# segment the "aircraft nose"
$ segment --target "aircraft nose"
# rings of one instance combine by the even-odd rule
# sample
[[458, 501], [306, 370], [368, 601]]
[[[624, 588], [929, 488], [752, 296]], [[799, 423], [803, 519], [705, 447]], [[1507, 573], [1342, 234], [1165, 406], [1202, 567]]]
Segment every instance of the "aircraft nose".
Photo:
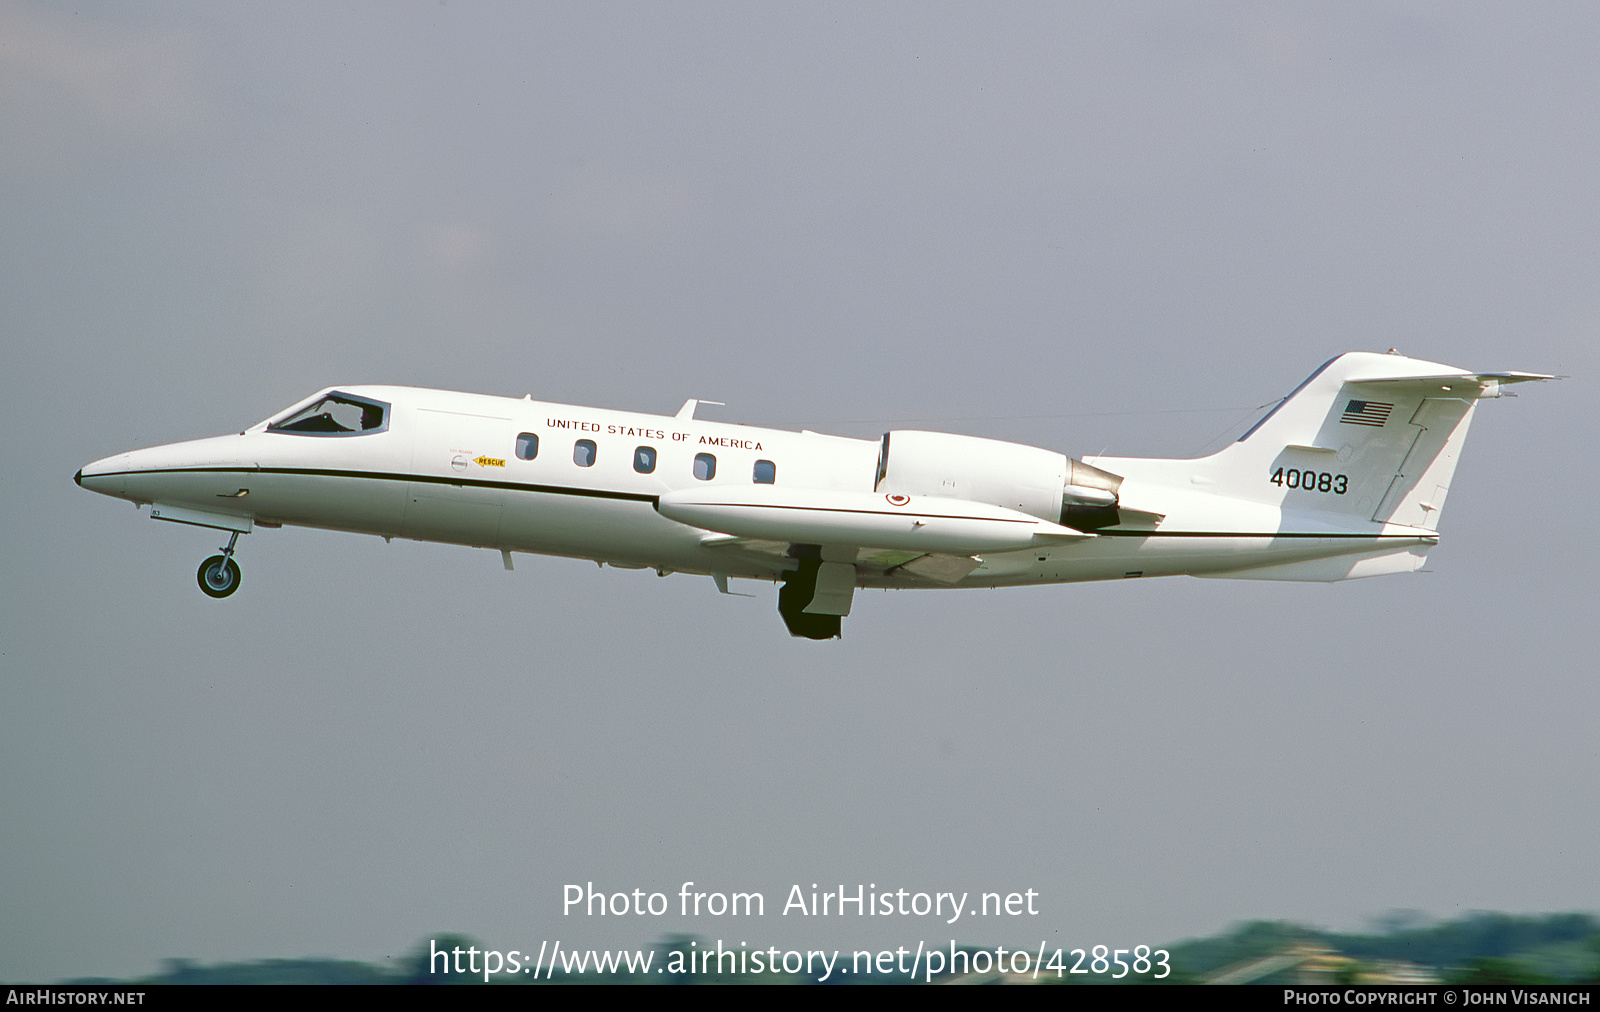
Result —
[[98, 460], [85, 465], [74, 474], [74, 481], [80, 487], [106, 495], [119, 496], [123, 494], [123, 479], [117, 477], [126, 473], [130, 468], [131, 453], [124, 453]]
[[165, 502], [177, 504], [197, 495], [208, 506], [220, 491], [233, 492], [239, 485], [234, 484], [222, 489], [233, 478], [216, 479], [223, 472], [254, 469], [241, 451], [241, 436], [231, 435], [144, 448], [117, 454], [84, 465], [74, 477], [79, 486], [94, 492], [139, 503]]

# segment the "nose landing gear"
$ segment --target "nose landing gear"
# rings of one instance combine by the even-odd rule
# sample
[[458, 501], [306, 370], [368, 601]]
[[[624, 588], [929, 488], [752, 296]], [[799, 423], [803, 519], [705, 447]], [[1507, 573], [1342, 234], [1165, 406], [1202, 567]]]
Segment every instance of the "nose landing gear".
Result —
[[239, 532], [232, 532], [228, 545], [221, 549], [222, 554], [210, 557], [201, 563], [197, 575], [198, 582], [201, 590], [210, 597], [220, 599], [232, 595], [239, 587], [241, 580], [240, 568], [232, 558]]

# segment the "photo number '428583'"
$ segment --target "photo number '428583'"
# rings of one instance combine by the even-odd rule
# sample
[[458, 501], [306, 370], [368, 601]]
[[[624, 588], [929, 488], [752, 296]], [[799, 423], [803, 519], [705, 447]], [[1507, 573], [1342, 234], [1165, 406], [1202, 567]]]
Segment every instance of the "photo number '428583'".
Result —
[[[1106, 974], [1113, 964], [1120, 968], [1120, 972], [1114, 972], [1109, 975], [1114, 978], [1128, 977], [1130, 971], [1140, 975], [1151, 974], [1152, 970], [1159, 968], [1160, 972], [1152, 974], [1154, 979], [1163, 979], [1171, 973], [1167, 950], [1152, 950], [1146, 945], [1140, 945], [1132, 949], [1117, 949], [1113, 958], [1106, 958], [1112, 953], [1106, 945], [1095, 945], [1089, 953], [1080, 948], [1071, 951], [1079, 958], [1068, 972], [1074, 974]], [[1130, 953], [1135, 957], [1130, 965], [1122, 956]], [[1051, 966], [1058, 971], [1060, 977], [1059, 966]]]
[[1270, 483], [1285, 488], [1342, 495], [1346, 493], [1348, 485], [1348, 475], [1308, 470], [1287, 469], [1280, 467], [1271, 475]]

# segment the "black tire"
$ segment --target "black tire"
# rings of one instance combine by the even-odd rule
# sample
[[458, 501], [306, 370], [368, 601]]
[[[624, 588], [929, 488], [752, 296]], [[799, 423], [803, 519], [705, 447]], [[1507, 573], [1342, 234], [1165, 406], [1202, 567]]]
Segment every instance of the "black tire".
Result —
[[241, 573], [237, 564], [229, 557], [218, 555], [206, 559], [199, 568], [197, 578], [201, 590], [210, 597], [218, 599], [228, 597], [238, 589], [241, 581]]

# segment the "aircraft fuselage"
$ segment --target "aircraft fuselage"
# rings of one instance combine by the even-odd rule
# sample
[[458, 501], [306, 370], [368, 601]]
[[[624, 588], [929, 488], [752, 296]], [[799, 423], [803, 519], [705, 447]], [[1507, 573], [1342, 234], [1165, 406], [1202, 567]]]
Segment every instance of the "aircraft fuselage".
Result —
[[[784, 581], [789, 600], [780, 610], [826, 616], [822, 632], [834, 635], [854, 587], [992, 587], [1181, 574], [1327, 580], [1416, 569], [1437, 538], [1437, 512], [1475, 401], [1528, 374], [1472, 374], [1394, 356], [1353, 354], [1332, 361], [1245, 437], [1223, 452], [1192, 461], [1095, 458], [1084, 462], [1041, 448], [941, 433], [894, 432], [869, 440], [697, 420], [694, 402], [667, 416], [409, 387], [334, 387], [242, 433], [132, 451], [89, 464], [76, 477], [84, 488], [151, 506], [152, 517], [239, 533], [290, 525], [496, 549], [580, 558], [618, 567], [713, 575]], [[239, 583], [231, 543], [219, 563], [199, 578], [212, 596], [227, 596]]]

